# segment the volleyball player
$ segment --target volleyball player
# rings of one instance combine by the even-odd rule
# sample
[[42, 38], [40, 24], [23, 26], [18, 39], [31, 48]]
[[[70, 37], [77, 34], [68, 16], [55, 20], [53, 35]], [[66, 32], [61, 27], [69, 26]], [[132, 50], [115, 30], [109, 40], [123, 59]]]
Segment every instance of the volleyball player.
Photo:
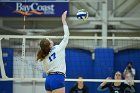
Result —
[[[135, 91], [134, 87], [130, 84], [128, 85], [129, 84], [125, 84], [121, 82], [115, 82], [111, 83], [103, 82], [103, 84], [102, 82], [98, 88], [98, 91], [103, 91], [107, 89], [109, 89], [110, 93], [134, 93]], [[122, 79], [122, 75], [121, 72], [117, 71], [115, 74], [114, 78], [116, 79], [114, 80], [121, 80]], [[110, 76], [109, 78], [108, 76], [107, 80], [111, 80]]]
[[43, 61], [44, 67], [45, 70], [48, 75], [46, 78], [45, 84], [45, 88], [47, 92], [48, 93], [65, 93], [65, 80], [64, 82], [66, 69], [65, 58], [65, 49], [68, 43], [69, 37], [69, 31], [66, 20], [67, 12], [66, 10], [62, 15], [62, 21], [64, 32], [64, 37], [60, 44], [58, 45], [54, 45], [56, 46], [52, 45], [55, 43], [49, 39], [44, 39], [40, 41], [40, 48], [41, 48], [38, 53], [37, 56], [37, 60]]

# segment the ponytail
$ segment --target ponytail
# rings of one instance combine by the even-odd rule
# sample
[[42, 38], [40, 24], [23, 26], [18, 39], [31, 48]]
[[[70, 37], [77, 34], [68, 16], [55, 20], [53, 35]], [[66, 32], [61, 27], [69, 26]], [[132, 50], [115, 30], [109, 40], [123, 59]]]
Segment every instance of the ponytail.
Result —
[[44, 39], [42, 41], [41, 39], [40, 46], [42, 48], [38, 51], [37, 56], [37, 60], [41, 60], [40, 61], [44, 60], [46, 56], [48, 56], [49, 53], [51, 48], [50, 47], [50, 42], [48, 40]]

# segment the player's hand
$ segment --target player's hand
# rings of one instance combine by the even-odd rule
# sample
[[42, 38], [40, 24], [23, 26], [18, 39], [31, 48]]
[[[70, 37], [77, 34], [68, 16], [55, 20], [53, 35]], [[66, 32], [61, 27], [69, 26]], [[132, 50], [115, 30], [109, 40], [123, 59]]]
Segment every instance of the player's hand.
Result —
[[65, 11], [62, 15], [62, 21], [63, 25], [64, 25], [68, 24], [66, 23], [67, 11]]
[[112, 80], [112, 78], [111, 77], [107, 77], [106, 80]]
[[[107, 84], [107, 82], [105, 80], [102, 84], [101, 82], [101, 86], [103, 86]], [[107, 77], [106, 80], [112, 80], [112, 78], [111, 77]]]
[[106, 80], [112, 80], [112, 78], [111, 77], [107, 77]]

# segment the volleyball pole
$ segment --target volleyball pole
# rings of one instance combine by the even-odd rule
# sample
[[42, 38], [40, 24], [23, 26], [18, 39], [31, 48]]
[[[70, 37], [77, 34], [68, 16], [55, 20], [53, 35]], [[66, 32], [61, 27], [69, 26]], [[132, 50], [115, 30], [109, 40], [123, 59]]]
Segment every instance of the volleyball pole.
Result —
[[6, 75], [4, 65], [3, 61], [2, 52], [1, 42], [2, 38], [0, 38], [0, 67], [2, 79], [4, 79], [8, 78]]

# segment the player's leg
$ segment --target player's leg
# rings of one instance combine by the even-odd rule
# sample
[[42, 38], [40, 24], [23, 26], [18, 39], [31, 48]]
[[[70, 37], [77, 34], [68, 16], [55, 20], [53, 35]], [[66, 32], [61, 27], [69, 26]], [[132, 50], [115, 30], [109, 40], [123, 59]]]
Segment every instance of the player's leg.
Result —
[[65, 93], [65, 88], [61, 88], [59, 89], [53, 90], [52, 93]]
[[46, 93], [53, 93], [51, 91], [47, 91]]

